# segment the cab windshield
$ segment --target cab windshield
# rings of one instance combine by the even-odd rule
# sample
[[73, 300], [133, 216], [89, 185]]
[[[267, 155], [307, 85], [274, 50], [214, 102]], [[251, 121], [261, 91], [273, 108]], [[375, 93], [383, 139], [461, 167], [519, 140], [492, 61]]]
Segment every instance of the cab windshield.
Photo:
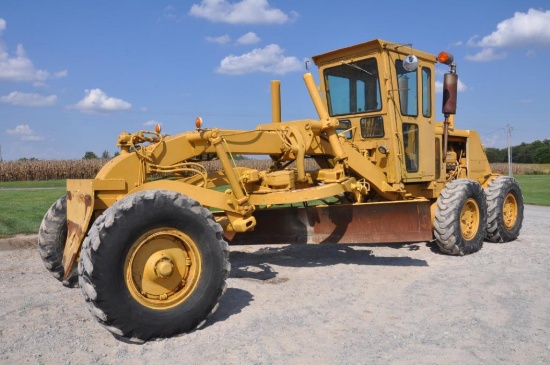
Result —
[[380, 88], [376, 58], [369, 58], [351, 63], [344, 62], [340, 65], [336, 67], [325, 69], [324, 74], [329, 110], [329, 114], [332, 116], [354, 114], [381, 110]]

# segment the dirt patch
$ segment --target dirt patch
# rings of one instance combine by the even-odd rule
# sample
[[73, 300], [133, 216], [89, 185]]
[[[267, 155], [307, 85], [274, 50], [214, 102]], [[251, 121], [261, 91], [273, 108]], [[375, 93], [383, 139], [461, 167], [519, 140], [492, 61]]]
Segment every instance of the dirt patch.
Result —
[[0, 251], [6, 251], [22, 249], [28, 249], [37, 247], [38, 235], [34, 234], [35, 235], [18, 235], [11, 237], [4, 238], [0, 238]]

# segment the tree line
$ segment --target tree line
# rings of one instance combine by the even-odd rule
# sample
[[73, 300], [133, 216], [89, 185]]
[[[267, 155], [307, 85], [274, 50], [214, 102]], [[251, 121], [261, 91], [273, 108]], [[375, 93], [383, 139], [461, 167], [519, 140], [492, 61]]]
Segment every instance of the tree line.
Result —
[[[512, 154], [512, 162], [517, 163], [550, 163], [550, 139], [545, 139], [542, 141], [538, 140], [531, 143], [526, 143], [524, 142], [516, 146], [512, 146], [511, 150]], [[486, 148], [487, 157], [490, 163], [508, 162], [508, 149], [504, 148], [500, 149], [496, 148]]]
[[115, 152], [115, 153], [112, 157], [109, 152], [110, 151], [105, 150], [101, 155], [101, 156], [96, 155], [93, 151], [89, 151], [85, 152], [85, 154], [82, 159], [85, 160], [99, 159], [108, 160], [119, 155], [120, 153], [119, 151]]

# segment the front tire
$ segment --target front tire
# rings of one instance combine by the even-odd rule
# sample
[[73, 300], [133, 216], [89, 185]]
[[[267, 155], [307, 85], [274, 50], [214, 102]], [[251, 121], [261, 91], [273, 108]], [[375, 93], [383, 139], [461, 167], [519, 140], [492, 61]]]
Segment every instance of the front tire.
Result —
[[518, 237], [522, 226], [524, 205], [523, 198], [520, 186], [514, 178], [507, 176], [500, 176], [490, 182], [485, 191], [487, 197], [488, 213], [488, 219], [486, 237], [488, 241], [500, 243], [512, 241]]
[[472, 253], [478, 251], [482, 248], [486, 230], [487, 218], [487, 207], [485, 195], [481, 186], [475, 181], [467, 179], [458, 179], [449, 183], [442, 191], [437, 201], [437, 205], [435, 210], [434, 229], [434, 236], [439, 247], [442, 252], [453, 255], [463, 255]]
[[66, 195], [56, 201], [49, 209], [46, 213], [40, 225], [38, 243], [38, 250], [45, 267], [54, 277], [68, 287], [73, 287], [77, 285], [78, 281], [78, 275], [75, 264], [66, 279], [64, 277], [64, 269], [62, 264], [62, 260], [67, 237], [67, 224], [66, 201]]
[[195, 201], [179, 193], [159, 190], [150, 190], [129, 195], [111, 206], [94, 222], [83, 244], [79, 266], [79, 282], [84, 296], [92, 314], [106, 328], [117, 336], [133, 342], [141, 342], [151, 339], [168, 337], [190, 331], [203, 322], [214, 310], [226, 287], [225, 281], [230, 271], [228, 246], [222, 237], [222, 228], [215, 222], [211, 213]]

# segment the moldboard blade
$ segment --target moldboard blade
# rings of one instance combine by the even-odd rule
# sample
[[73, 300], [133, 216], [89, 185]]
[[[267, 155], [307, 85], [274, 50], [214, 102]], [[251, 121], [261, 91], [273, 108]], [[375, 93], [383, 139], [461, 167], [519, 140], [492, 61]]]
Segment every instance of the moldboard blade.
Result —
[[430, 201], [401, 201], [390, 202], [321, 206], [283, 208], [258, 210], [254, 212], [257, 224], [252, 232], [236, 233], [230, 241], [232, 245], [310, 243], [388, 243], [428, 241], [432, 239]]

